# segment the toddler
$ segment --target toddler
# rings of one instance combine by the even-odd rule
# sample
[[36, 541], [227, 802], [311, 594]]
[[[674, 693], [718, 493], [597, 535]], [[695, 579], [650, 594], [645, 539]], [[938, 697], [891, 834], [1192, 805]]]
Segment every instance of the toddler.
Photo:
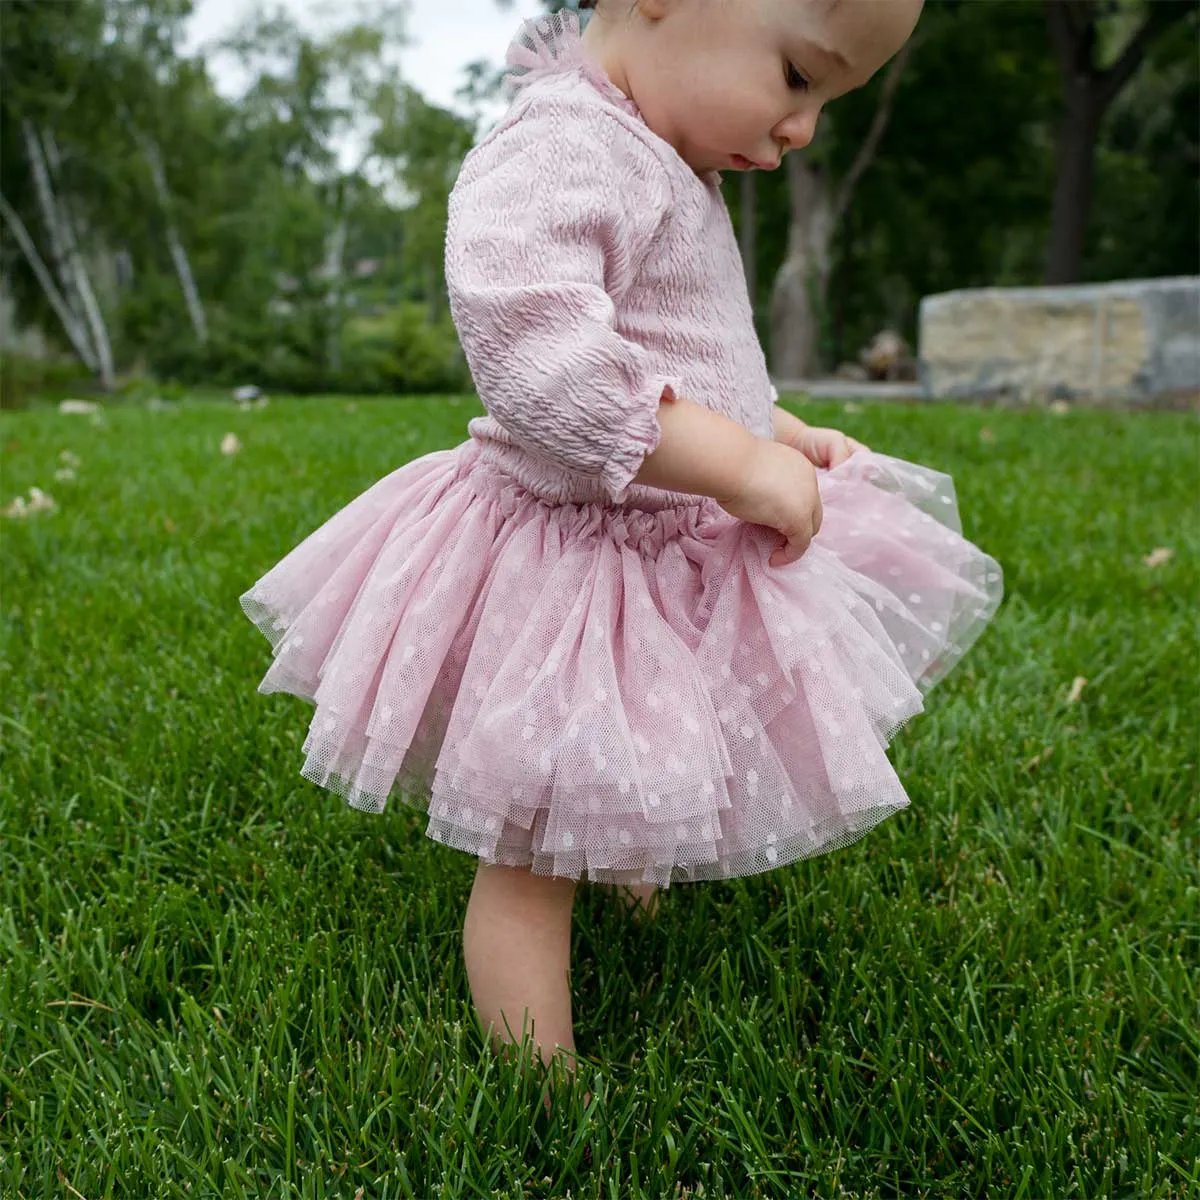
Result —
[[922, 697], [968, 649], [998, 606], [1003, 588], [998, 564], [962, 536], [949, 477], [867, 448], [835, 430], [810, 427], [778, 406], [755, 331], [734, 233], [720, 191], [722, 171], [777, 168], [784, 153], [806, 147], [825, 102], [865, 83], [911, 36], [921, 0], [603, 0], [583, 33], [573, 12], [525, 23], [509, 53], [514, 95], [508, 113], [467, 157], [450, 200], [445, 269], [453, 316], [486, 414], [470, 421], [463, 443], [397, 467], [310, 534], [240, 598], [245, 612], [271, 641], [275, 657], [258, 690], [290, 692], [315, 704], [301, 774], [373, 812], [395, 795], [428, 811], [427, 836], [479, 858], [463, 929], [466, 967], [476, 1014], [499, 1048], [527, 1038], [543, 1060], [574, 1064], [569, 952], [573, 900], [580, 880], [631, 890], [641, 906], [672, 883], [748, 876], [847, 845], [909, 801], [885, 753], [890, 737], [922, 708]]

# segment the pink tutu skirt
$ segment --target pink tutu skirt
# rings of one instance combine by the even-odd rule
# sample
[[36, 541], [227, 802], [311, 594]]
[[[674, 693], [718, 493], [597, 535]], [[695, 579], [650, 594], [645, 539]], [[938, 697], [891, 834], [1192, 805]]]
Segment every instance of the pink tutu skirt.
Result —
[[428, 812], [427, 836], [493, 863], [528, 866], [534, 873], [621, 883], [656, 884], [749, 875], [848, 844], [910, 802], [885, 752], [893, 733], [922, 709], [922, 697], [968, 649], [1001, 602], [1000, 566], [961, 535], [952, 482], [946, 475], [885, 455], [862, 451], [820, 477], [822, 529], [800, 561], [778, 569], [767, 565], [781, 535], [734, 519], [709, 498], [661, 510], [546, 502], [479, 458], [478, 444], [471, 441], [424, 456], [386, 475], [307, 537], [239, 598], [243, 609], [274, 647], [260, 693], [289, 692], [314, 704], [301, 774], [367, 811], [381, 811], [393, 795]]

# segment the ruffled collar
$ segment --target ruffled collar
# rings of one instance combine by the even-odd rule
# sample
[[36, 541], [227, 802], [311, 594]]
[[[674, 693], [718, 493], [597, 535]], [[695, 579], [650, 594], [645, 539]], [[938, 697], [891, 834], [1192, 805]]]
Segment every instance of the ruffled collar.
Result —
[[506, 64], [509, 69], [505, 80], [509, 95], [514, 96], [537, 80], [555, 74], [577, 71], [614, 104], [630, 114], [641, 119], [641, 115], [635, 103], [615, 86], [604, 70], [586, 51], [582, 43], [578, 12], [565, 9], [556, 13], [523, 22], [507, 51]]

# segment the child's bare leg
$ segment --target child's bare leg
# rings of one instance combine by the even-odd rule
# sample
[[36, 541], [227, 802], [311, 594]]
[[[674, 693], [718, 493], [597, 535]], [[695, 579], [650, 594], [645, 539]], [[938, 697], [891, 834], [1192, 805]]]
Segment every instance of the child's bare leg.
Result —
[[660, 889], [653, 884], [607, 884], [603, 885], [621, 899], [627, 911], [631, 911], [638, 921], [650, 919], [657, 914], [660, 902], [659, 895]]
[[549, 1063], [558, 1046], [565, 1047], [567, 1068], [573, 1071], [575, 1066], [570, 980], [570, 946], [572, 910], [577, 885], [576, 880], [533, 875], [528, 868], [499, 866], [479, 862], [464, 922], [464, 956], [474, 1007], [485, 1034], [490, 1028], [493, 1047], [521, 1040], [523, 1027], [532, 1039], [542, 1060]]

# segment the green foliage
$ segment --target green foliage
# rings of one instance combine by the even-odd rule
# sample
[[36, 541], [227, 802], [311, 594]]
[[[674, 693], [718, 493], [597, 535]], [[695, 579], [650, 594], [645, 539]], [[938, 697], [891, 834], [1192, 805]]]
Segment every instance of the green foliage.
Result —
[[433, 322], [424, 306], [408, 303], [375, 317], [354, 318], [348, 322], [343, 333], [341, 365], [335, 380], [335, 388], [342, 391], [440, 393], [460, 391], [471, 384], [452, 321], [445, 317]]
[[[260, 10], [227, 42], [249, 73], [248, 91], [236, 100], [218, 96], [203, 61], [184, 58], [179, 41], [188, 0], [10, 0], [0, 23], [0, 190], [55, 271], [23, 136], [28, 121], [57, 148], [53, 184], [78, 233], [121, 372], [143, 364], [180, 379], [246, 380], [270, 363], [279, 380], [322, 389], [343, 376], [344, 325], [360, 314], [412, 303], [426, 307], [439, 329], [446, 309], [441, 263], [447, 197], [461, 161], [477, 132], [474, 121], [431, 105], [404, 82], [395, 62], [403, 37], [403, 5], [377, 0], [310, 34], [281, 11]], [[1044, 0], [1010, 0], [1005, 4], [928, 0], [878, 153], [862, 177], [834, 243], [833, 269], [822, 317], [822, 344], [830, 362], [850, 357], [885, 323], [913, 338], [920, 296], [960, 286], [1039, 283], [1046, 251], [1062, 85], [1047, 34]], [[1200, 64], [1195, 53], [1195, 20], [1165, 29], [1105, 117], [1098, 144], [1093, 208], [1083, 272], [1087, 280], [1200, 271]], [[771, 289], [786, 248], [789, 199], [783, 171], [759, 177], [755, 317], [765, 342]], [[821, 118], [829, 133], [819, 150], [836, 179], [844, 178], [875, 116], [882, 74], [866, 88], [831, 103]], [[0, 262], [23, 324], [37, 326], [65, 352], [62, 324], [7, 226], [2, 228]], [[1148, 11], [1142, 0], [1096, 5], [1101, 62], [1110, 62]], [[189, 262], [210, 329], [205, 345], [194, 328], [168, 238], [173, 231]], [[160, 157], [167, 194], [156, 188], [149, 153]], [[486, 90], [490, 74], [476, 63], [474, 87]], [[423, 365], [409, 370], [414, 381], [438, 374]], [[730, 207], [739, 220], [737, 188], [729, 187]], [[361, 152], [347, 162], [347, 143]]]
[[329, 332], [328, 316], [319, 304], [301, 305], [271, 319], [254, 322], [219, 310], [215, 315], [209, 346], [203, 347], [188, 339], [168, 338], [152, 344], [145, 357], [148, 368], [160, 379], [228, 386], [253, 383], [268, 390], [306, 394], [331, 391], [376, 394], [454, 392], [469, 386], [469, 376], [453, 325], [446, 314], [433, 319], [426, 304], [410, 301], [380, 307], [372, 316], [350, 316], [339, 328], [335, 353], [317, 353]]
[[1125, 91], [1119, 94], [1106, 120], [1096, 168], [1095, 199], [1085, 271], [1088, 279], [1103, 280], [1136, 273], [1148, 277], [1200, 273], [1200, 61], [1197, 54], [1197, 25], [1183, 23], [1172, 28], [1150, 47], [1148, 64]]
[[37, 400], [56, 400], [91, 391], [92, 379], [76, 360], [55, 357], [42, 358], [6, 351], [0, 357], [0, 409], [24, 409]]
[[[836, 252], [830, 294], [842, 357], [852, 357], [884, 324], [892, 324], [915, 345], [917, 307], [921, 296], [958, 287], [1039, 283], [1049, 225], [1049, 199], [1053, 185], [1052, 143], [1048, 133], [1058, 91], [1057, 69], [1049, 52], [1041, 0], [1012, 0], [1004, 4], [927, 5], [878, 155], [858, 184]], [[831, 113], [836, 131], [835, 159], [838, 177], [848, 168], [875, 113], [877, 85], [834, 102]], [[969, 79], [964, 78], [964, 47], [986, 47], [986, 53], [971, 53]]]
[[[884, 324], [899, 329], [914, 345], [920, 296], [961, 287], [1040, 284], [1045, 261], [1054, 181], [1054, 131], [1060, 115], [1062, 85], [1046, 32], [1044, 0], [1010, 0], [1003, 4], [928, 0], [878, 153], [860, 180], [836, 241], [828, 298], [828, 362], [852, 358]], [[1196, 23], [1183, 22], [1152, 43], [1148, 61], [1120, 94], [1100, 129], [1091, 224], [1082, 274], [1090, 280], [1196, 273], [1200, 268], [1200, 63], [1195, 52]], [[761, 336], [766, 337], [771, 288], [785, 253], [790, 206], [784, 171], [759, 176], [755, 312]], [[823, 151], [836, 181], [844, 177], [875, 117], [882, 72], [869, 86], [832, 102], [820, 118], [828, 133]], [[1105, 36], [1122, 45], [1144, 9], [1134, 4], [1101, 24]], [[735, 181], [724, 190], [736, 220], [739, 193]]]
[[[433, 326], [399, 316], [388, 356], [369, 346], [370, 371], [354, 390], [386, 386], [418, 390], [462, 381], [461, 369], [446, 346], [441, 249], [448, 193], [475, 131], [470, 123], [423, 100], [398, 77], [394, 53], [402, 38], [403, 5], [377, 0], [342, 24], [310, 36], [283, 12], [257, 14], [227, 42], [252, 77], [247, 94], [234, 101], [217, 95], [202, 63], [185, 60], [178, 51], [181, 0], [82, 0], [76, 5], [45, 5], [16, 0], [0, 23], [6, 86], [0, 92], [4, 194], [35, 239], [50, 274], [59, 274], [23, 145], [23, 123], [30, 122], [62, 152], [52, 185], [79, 231], [86, 270], [94, 281], [119, 370], [143, 364], [166, 377], [322, 391], [352, 376], [339, 358], [347, 321], [357, 313], [415, 305], [427, 309]], [[7, 235], [0, 243], [0, 269], [11, 279], [20, 317], [67, 345], [60, 322], [24, 255]], [[172, 236], [189, 261], [210, 335], [202, 340], [187, 308]], [[352, 133], [363, 149], [358, 162], [346, 163], [343, 147]], [[167, 194], [156, 184], [151, 163], [160, 159]]]

